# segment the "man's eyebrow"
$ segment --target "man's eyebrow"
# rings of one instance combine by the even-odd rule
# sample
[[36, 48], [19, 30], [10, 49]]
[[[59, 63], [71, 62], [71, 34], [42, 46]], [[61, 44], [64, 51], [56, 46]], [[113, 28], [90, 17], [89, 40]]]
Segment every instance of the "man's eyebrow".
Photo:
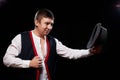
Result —
[[46, 22], [46, 24], [50, 24], [53, 25], [55, 23], [50, 22]]

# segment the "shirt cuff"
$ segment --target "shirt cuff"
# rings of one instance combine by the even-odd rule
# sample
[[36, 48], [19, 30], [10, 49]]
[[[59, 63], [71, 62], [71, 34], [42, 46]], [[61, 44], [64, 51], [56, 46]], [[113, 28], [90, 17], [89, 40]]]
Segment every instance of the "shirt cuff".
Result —
[[23, 60], [23, 68], [29, 68], [30, 60]]

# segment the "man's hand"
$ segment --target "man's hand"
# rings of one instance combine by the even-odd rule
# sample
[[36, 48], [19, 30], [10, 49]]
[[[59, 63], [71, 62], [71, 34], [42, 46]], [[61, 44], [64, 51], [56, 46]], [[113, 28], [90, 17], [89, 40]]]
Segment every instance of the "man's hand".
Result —
[[90, 49], [90, 53], [93, 54], [99, 54], [101, 52], [102, 48], [102, 46], [100, 45], [96, 45], [98, 46], [95, 46], [91, 48]]
[[42, 59], [40, 57], [36, 56], [30, 61], [30, 65], [29, 66], [33, 68], [38, 68], [42, 67]]

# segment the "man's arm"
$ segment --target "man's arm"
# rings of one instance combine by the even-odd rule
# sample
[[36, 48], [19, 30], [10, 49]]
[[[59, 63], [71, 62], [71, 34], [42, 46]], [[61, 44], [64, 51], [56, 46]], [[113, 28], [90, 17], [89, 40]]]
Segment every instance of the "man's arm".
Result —
[[29, 66], [30, 60], [23, 60], [15, 56], [18, 56], [21, 51], [21, 35], [20, 34], [16, 36], [12, 41], [10, 45], [9, 45], [3, 58], [3, 62], [5, 66], [6, 65], [8, 67], [13, 67], [24, 68], [28, 68]]
[[86, 56], [90, 55], [90, 51], [89, 50], [91, 49], [73, 49], [66, 46], [62, 44], [59, 40], [55, 39], [56, 40], [56, 44], [57, 54], [58, 54], [62, 57], [64, 57], [70, 59], [77, 59], [82, 57], [86, 57]]

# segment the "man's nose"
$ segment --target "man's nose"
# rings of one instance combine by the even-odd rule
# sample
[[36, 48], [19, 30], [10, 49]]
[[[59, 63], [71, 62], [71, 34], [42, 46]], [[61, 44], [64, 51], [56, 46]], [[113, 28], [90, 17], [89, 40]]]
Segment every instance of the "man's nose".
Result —
[[53, 26], [52, 25], [48, 25], [48, 29], [52, 29]]

